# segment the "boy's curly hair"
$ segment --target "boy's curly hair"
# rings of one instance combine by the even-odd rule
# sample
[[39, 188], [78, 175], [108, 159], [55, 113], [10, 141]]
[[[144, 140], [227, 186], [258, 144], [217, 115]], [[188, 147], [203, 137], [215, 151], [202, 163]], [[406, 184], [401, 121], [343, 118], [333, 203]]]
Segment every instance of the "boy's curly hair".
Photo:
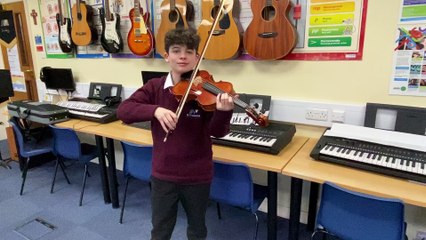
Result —
[[176, 28], [178, 29], [173, 29], [167, 32], [165, 36], [165, 48], [167, 53], [168, 53], [171, 46], [174, 45], [181, 45], [186, 47], [189, 49], [193, 49], [198, 52], [199, 42], [200, 44], [200, 38], [196, 31], [194, 29], [190, 28], [186, 29], [182, 28]]

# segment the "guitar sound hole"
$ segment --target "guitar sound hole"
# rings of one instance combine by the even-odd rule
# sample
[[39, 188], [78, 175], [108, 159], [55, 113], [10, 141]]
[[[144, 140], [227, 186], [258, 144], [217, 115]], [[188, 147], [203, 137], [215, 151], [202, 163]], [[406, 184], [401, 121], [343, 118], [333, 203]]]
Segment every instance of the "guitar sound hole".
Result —
[[178, 20], [179, 16], [178, 12], [175, 10], [173, 10], [169, 12], [169, 18], [170, 22], [176, 22]]
[[216, 17], [219, 10], [219, 6], [216, 6], [212, 8], [211, 13], [211, 17], [214, 19]]
[[272, 6], [268, 6], [264, 8], [263, 7], [262, 14], [262, 18], [266, 21], [272, 21], [270, 20], [274, 19], [276, 13], [275, 12], [275, 8]]

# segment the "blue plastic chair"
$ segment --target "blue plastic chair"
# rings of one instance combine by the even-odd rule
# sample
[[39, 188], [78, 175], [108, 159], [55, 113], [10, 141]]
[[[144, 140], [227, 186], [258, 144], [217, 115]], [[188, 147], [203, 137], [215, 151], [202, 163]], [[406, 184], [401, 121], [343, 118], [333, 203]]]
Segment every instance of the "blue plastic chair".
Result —
[[253, 183], [250, 171], [247, 165], [236, 163], [227, 163], [216, 161], [214, 161], [214, 174], [211, 186], [210, 194], [210, 198], [218, 203], [217, 205], [218, 215], [221, 218], [219, 202], [221, 203], [241, 208], [250, 212], [255, 216], [256, 220], [254, 239], [257, 239], [258, 225], [258, 217], [256, 213], [260, 205], [267, 196], [268, 191], [266, 186], [259, 185]]
[[348, 190], [331, 183], [327, 182], [322, 185], [322, 193], [320, 206], [317, 218], [317, 225], [312, 237], [313, 240], [318, 235], [330, 235], [334, 239], [357, 240], [376, 240], [380, 239], [393, 240], [401, 240], [405, 239], [404, 206], [403, 202], [398, 199], [383, 198], [356, 192]]
[[[50, 126], [53, 134], [54, 140], [53, 149], [54, 153], [57, 157], [57, 163], [55, 172], [53, 178], [51, 188], [51, 193], [53, 193], [57, 170], [57, 165], [63, 166], [63, 160], [72, 160], [77, 161], [84, 164], [84, 173], [81, 191], [80, 195], [79, 206], [82, 206], [82, 202], [86, 183], [86, 179], [89, 173], [88, 170], [88, 163], [92, 160], [98, 157], [97, 146], [85, 143], [81, 143], [75, 131], [71, 129], [67, 128], [61, 128], [51, 125]], [[70, 181], [67, 179], [68, 183]]]
[[123, 200], [121, 210], [119, 223], [122, 224], [125, 205], [127, 195], [128, 185], [131, 178], [135, 178], [140, 180], [145, 181], [150, 183], [151, 172], [152, 162], [152, 146], [147, 146], [139, 145], [127, 142], [121, 142], [123, 150], [124, 156], [123, 171], [126, 181]]
[[20, 157], [25, 158], [25, 161], [23, 165], [22, 174], [22, 182], [20, 190], [20, 195], [22, 195], [27, 175], [29, 163], [32, 158], [44, 154], [49, 153], [53, 151], [53, 140], [51, 136], [47, 135], [43, 138], [38, 140], [32, 139], [24, 139], [24, 135], [22, 131], [23, 131], [19, 126], [18, 119], [14, 117], [9, 120], [9, 124], [12, 126], [15, 137], [16, 144], [18, 149], [18, 153]]

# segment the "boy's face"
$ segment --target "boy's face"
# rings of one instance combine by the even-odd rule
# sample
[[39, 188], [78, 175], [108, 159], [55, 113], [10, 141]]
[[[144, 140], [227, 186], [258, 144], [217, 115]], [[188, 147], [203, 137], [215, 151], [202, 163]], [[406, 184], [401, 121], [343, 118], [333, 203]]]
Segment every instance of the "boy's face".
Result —
[[172, 72], [173, 72], [180, 75], [189, 71], [193, 69], [199, 58], [197, 52], [193, 49], [189, 49], [185, 46], [181, 45], [172, 45], [169, 50], [168, 53], [166, 53], [164, 57], [166, 61], [167, 62], [168, 62], [170, 67], [171, 67]]

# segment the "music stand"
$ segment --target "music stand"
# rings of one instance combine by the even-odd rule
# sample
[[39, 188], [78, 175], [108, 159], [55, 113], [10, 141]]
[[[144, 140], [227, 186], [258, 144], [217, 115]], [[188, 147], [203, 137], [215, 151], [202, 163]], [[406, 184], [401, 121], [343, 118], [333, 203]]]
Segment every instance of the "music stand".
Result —
[[[7, 101], [10, 97], [14, 96], [13, 88], [10, 70], [4, 69], [0, 69], [0, 103]], [[9, 169], [11, 169], [10, 165], [9, 167], [9, 162], [13, 161], [12, 160], [11, 158], [3, 159], [0, 150], [0, 166]], [[0, 122], [0, 126], [1, 125], [5, 124], [2, 122]]]

